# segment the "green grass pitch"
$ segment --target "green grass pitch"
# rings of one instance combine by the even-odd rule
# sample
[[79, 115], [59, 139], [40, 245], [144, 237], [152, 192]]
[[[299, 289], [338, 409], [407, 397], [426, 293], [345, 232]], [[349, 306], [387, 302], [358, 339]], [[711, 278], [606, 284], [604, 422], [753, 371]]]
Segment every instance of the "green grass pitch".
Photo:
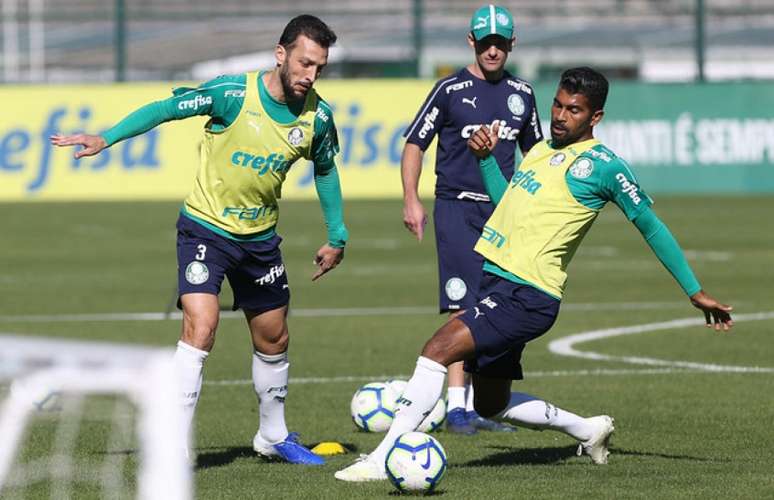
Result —
[[[548, 351], [549, 342], [571, 334], [700, 316], [616, 207], [602, 212], [570, 268], [569, 286], [558, 322], [549, 333], [528, 346], [524, 358], [527, 379], [513, 386], [585, 415], [608, 413], [616, 419], [609, 466], [593, 466], [587, 458], [574, 456], [574, 440], [558, 433], [523, 430], [511, 435], [484, 433], [472, 438], [437, 432], [451, 464], [436, 496], [446, 499], [493, 498], [770, 498], [774, 487], [774, 372], [714, 372], [565, 357]], [[279, 231], [292, 289], [291, 344], [291, 382], [287, 405], [289, 429], [300, 432], [302, 442], [341, 441], [355, 452], [330, 458], [323, 468], [307, 468], [260, 461], [251, 452], [251, 440], [258, 423], [257, 405], [250, 383], [250, 344], [243, 319], [223, 319], [205, 371], [205, 383], [197, 414], [195, 486], [198, 498], [329, 498], [334, 499], [395, 498], [389, 483], [345, 484], [334, 480], [333, 473], [376, 445], [381, 435], [358, 432], [349, 417], [349, 399], [361, 383], [410, 374], [423, 343], [444, 320], [432, 311], [437, 301], [436, 267], [432, 229], [421, 245], [404, 230], [399, 201], [347, 201], [345, 214], [352, 238], [341, 267], [312, 284], [312, 255], [325, 238], [317, 202], [284, 202]], [[108, 313], [161, 312], [169, 303], [175, 284], [175, 203], [0, 204], [3, 240], [0, 251], [0, 332], [174, 346], [179, 333], [179, 321], [61, 321], [39, 316]], [[774, 212], [774, 197], [662, 197], [654, 208], [682, 244], [705, 290], [734, 305], [738, 315], [774, 311], [774, 234], [769, 218]], [[720, 334], [698, 327], [660, 330], [577, 344], [576, 349], [620, 357], [631, 356], [744, 367], [774, 367], [773, 319], [738, 322], [732, 334]], [[78, 461], [100, 463], [117, 453], [134, 460], [134, 444], [105, 451], [111, 427], [92, 416], [111, 412], [112, 405], [97, 398], [89, 403], [77, 450]], [[55, 435], [45, 421], [36, 425], [23, 453], [25, 461], [47, 454]], [[73, 498], [98, 498], [99, 488], [75, 482]], [[48, 496], [50, 484], [35, 484], [26, 497]], [[221, 302], [229, 304], [231, 292], [225, 291]], [[132, 477], [124, 494], [131, 497]], [[384, 312], [401, 307], [401, 315]], [[339, 311], [326, 317], [320, 311]]]

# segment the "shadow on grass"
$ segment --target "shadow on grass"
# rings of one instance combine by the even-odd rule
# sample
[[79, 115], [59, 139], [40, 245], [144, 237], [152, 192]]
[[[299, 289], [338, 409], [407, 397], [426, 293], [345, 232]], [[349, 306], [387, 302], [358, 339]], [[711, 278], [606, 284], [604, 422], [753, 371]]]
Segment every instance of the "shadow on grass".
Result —
[[652, 457], [676, 460], [686, 460], [700, 462], [731, 462], [731, 460], [726, 458], [712, 457], [701, 457], [686, 455], [680, 455], [631, 450], [617, 449], [611, 449], [611, 456], [619, 455], [620, 456], [648, 457]]
[[233, 463], [236, 459], [245, 458], [258, 458], [254, 450], [250, 447], [240, 446], [242, 447], [212, 448], [198, 449], [197, 453], [195, 470], [224, 466]]
[[[412, 492], [403, 492], [396, 490], [389, 493], [388, 492], [388, 496], [393, 497], [405, 498], [408, 496], [412, 495]], [[445, 494], [447, 490], [442, 489], [438, 490], [435, 490], [429, 493], [424, 493], [420, 495], [423, 497], [428, 497], [441, 496]], [[415, 493], [418, 495], [420, 493]]]
[[[469, 461], [458, 465], [458, 467], [482, 467], [512, 465], [520, 464], [543, 465], [556, 464], [576, 456], [577, 446], [541, 448], [514, 448], [502, 446], [491, 446], [490, 449], [501, 450], [483, 458]], [[718, 461], [718, 458], [710, 458], [693, 456], [618, 449], [611, 448], [611, 457], [622, 456], [645, 457], [702, 462], [713, 461]]]
[[502, 450], [491, 454], [483, 458], [469, 461], [458, 466], [459, 467], [481, 467], [498, 466], [520, 464], [536, 464], [541, 465], [559, 463], [575, 455], [576, 446], [566, 447], [536, 448], [514, 448], [503, 446], [491, 446], [487, 448], [498, 450]]
[[[259, 457], [251, 447], [239, 446], [241, 447], [233, 447], [219, 448], [221, 447], [198, 448], [195, 469], [198, 470], [224, 466], [233, 463], [235, 460], [244, 458], [253, 459], [267, 463], [285, 463], [280, 460], [275, 460]], [[347, 443], [342, 443], [342, 445], [349, 453], [357, 451], [357, 447], [353, 444]], [[308, 447], [312, 448], [316, 445], [313, 444]]]

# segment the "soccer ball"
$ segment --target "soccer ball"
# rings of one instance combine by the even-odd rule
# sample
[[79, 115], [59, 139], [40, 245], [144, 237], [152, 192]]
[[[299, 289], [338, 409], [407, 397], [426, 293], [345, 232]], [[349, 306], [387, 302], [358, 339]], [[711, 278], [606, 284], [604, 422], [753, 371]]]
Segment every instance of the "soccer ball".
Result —
[[410, 432], [402, 435], [397, 439], [386, 457], [385, 466], [388, 477], [394, 486], [401, 492], [407, 491], [429, 493], [436, 488], [446, 471], [447, 465], [447, 458], [445, 452], [439, 442], [430, 435], [420, 432]]
[[396, 379], [391, 379], [386, 381], [386, 383], [399, 397], [403, 393], [408, 383], [406, 380]]
[[[441, 428], [442, 424], [445, 419], [446, 413], [446, 404], [443, 399], [439, 399], [428, 415], [418, 426], [417, 430], [421, 432], [433, 432]], [[400, 398], [409, 382], [397, 379], [393, 379], [386, 382]]]
[[421, 432], [433, 432], [441, 428], [446, 416], [446, 403], [444, 399], [439, 398], [435, 405], [428, 415], [423, 420], [418, 427], [417, 430]]
[[398, 396], [387, 383], [373, 382], [363, 386], [356, 391], [351, 401], [350, 407], [352, 419], [357, 427], [368, 432], [383, 432], [389, 429], [393, 419], [396, 403]]

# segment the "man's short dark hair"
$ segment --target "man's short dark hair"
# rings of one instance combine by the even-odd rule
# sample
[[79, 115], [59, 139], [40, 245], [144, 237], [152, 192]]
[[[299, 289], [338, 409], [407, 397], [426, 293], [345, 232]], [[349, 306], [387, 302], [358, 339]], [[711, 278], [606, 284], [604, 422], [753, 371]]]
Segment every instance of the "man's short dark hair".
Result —
[[581, 94], [586, 96], [594, 112], [603, 109], [605, 104], [609, 88], [609, 84], [606, 78], [599, 72], [589, 67], [578, 67], [566, 70], [562, 73], [559, 86], [571, 94]]
[[300, 35], [304, 35], [324, 48], [328, 48], [336, 42], [337, 36], [323, 21], [316, 17], [308, 14], [303, 14], [292, 19], [286, 26], [279, 40], [279, 44], [289, 50], [293, 46]]

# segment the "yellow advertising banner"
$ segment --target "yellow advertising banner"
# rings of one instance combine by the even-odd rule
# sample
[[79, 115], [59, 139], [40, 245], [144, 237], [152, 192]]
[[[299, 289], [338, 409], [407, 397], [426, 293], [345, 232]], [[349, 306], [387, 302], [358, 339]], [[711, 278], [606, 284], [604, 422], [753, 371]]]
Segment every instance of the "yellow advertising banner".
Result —
[[[48, 138], [55, 133], [101, 133], [143, 104], [169, 97], [173, 88], [184, 84], [177, 82], [162, 84], [81, 85], [0, 87], [0, 99], [4, 104], [4, 111], [0, 119], [0, 201], [52, 200], [118, 200], [183, 199], [191, 188], [199, 160], [198, 151], [206, 118], [194, 118], [166, 123], [141, 135], [114, 145], [94, 158], [73, 160], [73, 148], [54, 148]], [[337, 160], [345, 198], [397, 197], [401, 195], [400, 158], [404, 141], [402, 135], [431, 88], [433, 82], [384, 80], [322, 81], [318, 85], [318, 91], [333, 107], [341, 149]], [[309, 162], [302, 161], [293, 166], [283, 189], [283, 199], [312, 198], [316, 196]], [[435, 146], [427, 151], [420, 193], [431, 196], [434, 182], [433, 171]]]

